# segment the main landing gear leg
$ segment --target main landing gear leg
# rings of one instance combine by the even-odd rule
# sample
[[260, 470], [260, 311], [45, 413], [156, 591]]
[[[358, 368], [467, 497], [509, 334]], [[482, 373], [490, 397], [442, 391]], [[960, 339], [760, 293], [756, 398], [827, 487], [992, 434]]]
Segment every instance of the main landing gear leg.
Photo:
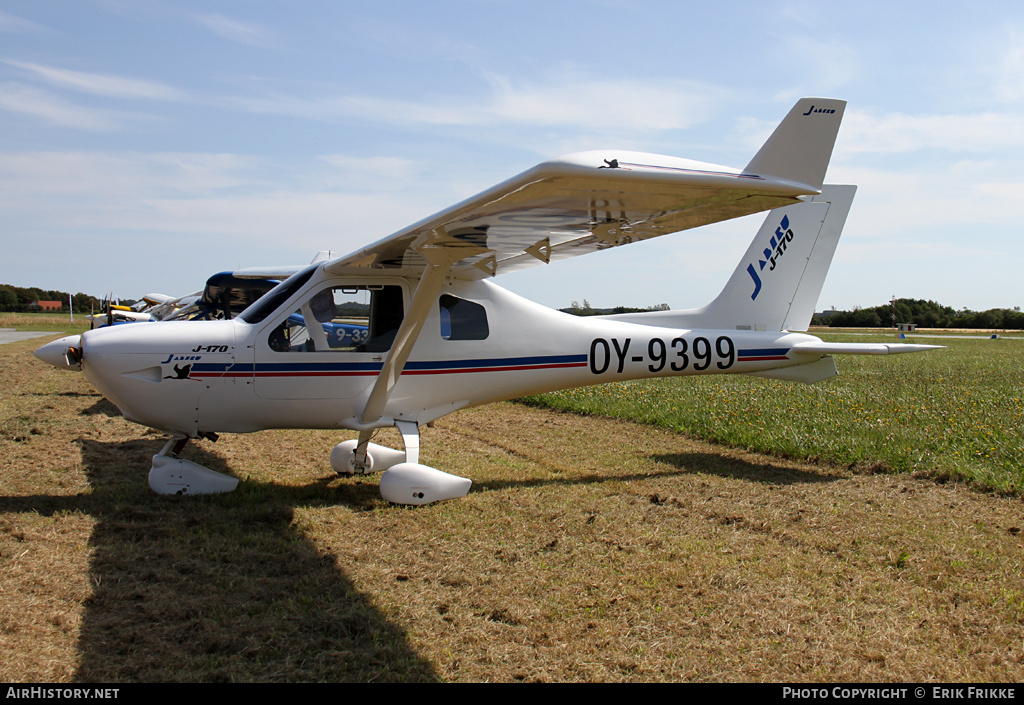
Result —
[[419, 463], [419, 433], [418, 426], [415, 422], [401, 421], [396, 421], [395, 425], [403, 437], [403, 441], [405, 448], [405, 462], [410, 463]]
[[458, 498], [466, 495], [472, 484], [471, 480], [450, 474], [419, 463], [419, 434], [418, 425], [414, 422], [396, 421], [396, 426], [402, 435], [405, 446], [405, 462], [394, 465], [384, 472], [380, 480], [380, 492], [383, 498], [391, 503], [418, 505], [426, 504], [441, 500]]
[[358, 440], [354, 451], [353, 466], [355, 472], [362, 474], [369, 473], [372, 469], [373, 460], [369, 454], [370, 439], [374, 433], [368, 429], [360, 432]]
[[233, 491], [238, 486], [238, 479], [219, 473], [187, 460], [178, 457], [188, 442], [188, 436], [176, 435], [170, 438], [158, 454], [153, 456], [151, 469], [149, 475], [149, 484], [152, 490], [160, 494], [170, 494], [185, 495], [223, 493]]

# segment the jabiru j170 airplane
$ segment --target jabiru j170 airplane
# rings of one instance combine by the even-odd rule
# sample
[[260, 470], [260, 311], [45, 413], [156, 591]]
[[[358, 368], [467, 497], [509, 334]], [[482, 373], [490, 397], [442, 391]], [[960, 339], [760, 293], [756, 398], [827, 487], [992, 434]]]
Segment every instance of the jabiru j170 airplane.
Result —
[[[838, 374], [832, 354], [884, 354], [928, 350], [926, 345], [824, 343], [806, 331], [855, 192], [855, 186], [822, 186], [846, 102], [811, 97], [798, 101], [746, 167], [738, 169], [662, 155], [610, 150], [579, 153], [546, 162], [359, 251], [297, 271], [234, 319], [108, 327], [53, 341], [36, 351], [37, 357], [63, 368], [79, 369], [128, 419], [171, 435], [150, 466], [149, 485], [158, 493], [195, 494], [232, 491], [239, 481], [179, 457], [189, 439], [275, 428], [351, 429], [359, 436], [338, 444], [330, 455], [333, 469], [340, 474], [381, 472], [380, 495], [394, 503], [419, 504], [465, 496], [472, 482], [419, 463], [419, 427], [461, 409], [540, 392], [639, 378], [737, 373], [812, 384]], [[765, 210], [771, 211], [720, 295], [704, 308], [576, 318], [526, 300], [492, 283], [501, 274], [631, 243]], [[366, 333], [358, 340], [327, 335], [328, 326], [342, 319], [341, 307], [358, 295], [367, 300]], [[403, 435], [404, 450], [371, 443], [376, 431], [393, 425]]]

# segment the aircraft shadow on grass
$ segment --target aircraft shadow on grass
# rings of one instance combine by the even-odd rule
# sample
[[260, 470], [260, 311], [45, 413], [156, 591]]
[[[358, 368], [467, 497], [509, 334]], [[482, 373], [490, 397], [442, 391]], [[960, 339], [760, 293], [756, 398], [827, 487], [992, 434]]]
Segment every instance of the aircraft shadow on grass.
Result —
[[[523, 488], [559, 485], [573, 486], [621, 481], [638, 481], [661, 477], [665, 478], [691, 476], [701, 473], [773, 485], [788, 485], [837, 481], [839, 477], [785, 466], [769, 462], [756, 463], [715, 453], [692, 453], [654, 454], [648, 457], [653, 461], [674, 468], [650, 472], [645, 471], [626, 473], [595, 472], [584, 475], [575, 474], [571, 477], [557, 478], [541, 478], [526, 480], [494, 480], [474, 482], [473, 491], [496, 491], [512, 488]], [[543, 465], [543, 461], [533, 460], [536, 464]]]
[[[333, 501], [322, 487], [289, 488], [252, 486], [234, 502], [216, 498], [167, 498], [151, 494], [137, 470], [139, 461], [158, 453], [163, 441], [100, 442], [82, 439], [82, 458], [93, 492], [76, 496], [0, 497], [0, 512], [85, 513], [96, 519], [90, 542], [92, 557], [89, 579], [94, 592], [86, 602], [79, 639], [80, 664], [74, 680], [91, 682], [158, 681], [437, 681], [433, 666], [413, 650], [403, 629], [384, 617], [354, 585], [331, 555], [324, 555], [294, 524], [294, 507]], [[344, 487], [344, 502], [368, 506], [377, 501], [376, 486]], [[224, 460], [194, 446], [190, 453], [209, 466], [227, 469]]]
[[110, 417], [117, 417], [122, 416], [121, 411], [113, 404], [105, 398], [100, 397], [93, 405], [84, 409], [79, 414], [87, 416], [101, 414]]
[[[94, 491], [76, 496], [0, 497], [0, 512], [83, 513], [94, 517], [90, 579], [94, 592], [86, 601], [79, 641], [81, 660], [74, 680], [102, 682], [143, 681], [257, 681], [287, 679], [309, 681], [436, 681], [439, 677], [431, 663], [417, 654], [401, 627], [386, 618], [356, 586], [333, 557], [322, 553], [294, 524], [296, 507], [342, 505], [364, 512], [379, 504], [375, 482], [330, 487], [331, 477], [297, 487], [245, 481], [237, 494], [176, 499], [150, 494], [138, 470], [163, 445], [160, 439], [113, 442], [79, 439], [83, 467]], [[833, 479], [806, 471], [699, 453], [652, 455], [667, 467], [657, 475], [679, 476], [702, 472], [774, 484], [829, 481]], [[480, 482], [475, 491], [559, 484], [584, 484], [651, 477], [649, 473], [593, 473], [582, 477]], [[219, 472], [231, 472], [228, 462], [218, 455], [194, 444], [187, 453], [192, 459]], [[104, 399], [83, 410], [82, 414], [118, 414]]]
[[831, 482], [838, 480], [839, 476], [814, 472], [767, 462], [756, 463], [738, 458], [725, 457], [715, 453], [691, 453], [660, 454], [651, 456], [652, 460], [686, 471], [685, 474], [700, 473], [772, 485], [786, 485]]

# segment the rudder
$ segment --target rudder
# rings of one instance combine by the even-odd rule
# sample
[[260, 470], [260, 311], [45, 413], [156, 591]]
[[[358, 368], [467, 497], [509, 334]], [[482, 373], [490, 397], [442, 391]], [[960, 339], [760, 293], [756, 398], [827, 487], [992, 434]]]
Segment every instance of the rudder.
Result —
[[701, 312], [704, 319], [716, 322], [716, 327], [762, 330], [807, 330], [856, 191], [856, 185], [826, 185], [820, 195], [806, 198], [804, 202], [771, 211], [720, 295]]

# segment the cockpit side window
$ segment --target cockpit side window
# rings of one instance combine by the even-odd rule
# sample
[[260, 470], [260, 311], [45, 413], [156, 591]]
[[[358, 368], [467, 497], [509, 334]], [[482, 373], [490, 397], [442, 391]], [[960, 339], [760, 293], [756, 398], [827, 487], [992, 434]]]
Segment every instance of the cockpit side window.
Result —
[[390, 349], [404, 316], [402, 288], [396, 285], [367, 285], [363, 284], [329, 287], [319, 290], [305, 301], [278, 326], [270, 332], [267, 342], [271, 349], [280, 352], [384, 352]]
[[446, 294], [441, 296], [439, 300], [441, 328], [441, 337], [447, 340], [485, 340], [489, 334], [488, 322], [485, 308], [480, 304]]

